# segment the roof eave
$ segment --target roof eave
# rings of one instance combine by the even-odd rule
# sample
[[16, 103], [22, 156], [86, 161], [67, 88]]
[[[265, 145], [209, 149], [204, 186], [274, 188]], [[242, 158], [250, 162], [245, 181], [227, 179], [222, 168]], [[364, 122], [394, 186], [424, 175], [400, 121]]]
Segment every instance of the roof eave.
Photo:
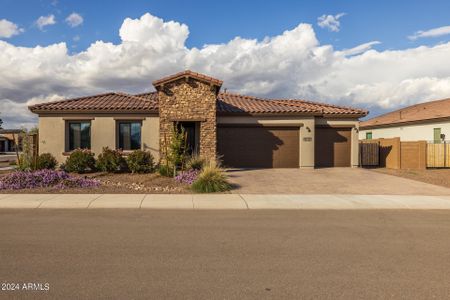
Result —
[[61, 114], [118, 114], [150, 114], [154, 115], [155, 114], [159, 114], [159, 110], [146, 110], [140, 109], [142, 110], [29, 110], [33, 113], [41, 115], [42, 114], [50, 114], [54, 115]]
[[360, 125], [360, 128], [365, 130], [369, 129], [384, 128], [402, 126], [409, 125], [422, 124], [446, 121], [450, 120], [450, 116], [446, 117], [432, 118], [411, 121], [401, 122], [395, 122], [380, 124], [364, 125]]

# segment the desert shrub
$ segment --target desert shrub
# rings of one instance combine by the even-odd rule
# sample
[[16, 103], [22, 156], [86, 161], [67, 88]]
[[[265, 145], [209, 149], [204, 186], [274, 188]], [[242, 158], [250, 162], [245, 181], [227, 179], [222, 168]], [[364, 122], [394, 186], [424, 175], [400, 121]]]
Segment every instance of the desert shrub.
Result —
[[67, 159], [64, 165], [64, 170], [68, 172], [84, 173], [90, 171], [95, 171], [95, 161], [94, 154], [89, 150], [76, 149], [78, 150], [73, 151]]
[[45, 170], [31, 171], [17, 171], [6, 175], [0, 178], [0, 190], [9, 189], [15, 190], [24, 189], [29, 189], [51, 187], [61, 188], [70, 187], [80, 187], [78, 188], [96, 187], [101, 183], [96, 180], [72, 176], [63, 171], [59, 171], [44, 169]]
[[56, 159], [52, 154], [48, 153], [44, 153], [40, 155], [39, 155], [37, 159], [37, 164], [36, 168], [39, 170], [46, 169], [54, 170], [58, 164]]
[[188, 169], [190, 170], [180, 172], [175, 178], [175, 180], [181, 183], [185, 183], [191, 185], [197, 178], [200, 172], [199, 170], [192, 169]]
[[221, 168], [214, 164], [210, 164], [205, 166], [201, 172], [198, 177], [193, 183], [191, 187], [193, 191], [200, 193], [206, 193], [221, 192], [229, 190], [231, 187], [227, 180], [227, 177]]
[[138, 150], [134, 151], [128, 155], [127, 160], [129, 170], [133, 173], [148, 173], [153, 171], [154, 169], [154, 159], [151, 153], [146, 151]]
[[121, 152], [116, 150], [109, 149], [108, 147], [104, 147], [102, 153], [98, 157], [96, 164], [97, 169], [102, 171], [111, 173], [115, 172], [124, 171], [127, 169], [127, 162], [123, 157]]
[[172, 167], [170, 166], [164, 165], [166, 164], [161, 164], [158, 169], [158, 173], [162, 176], [169, 177], [173, 177], [174, 171]]
[[203, 168], [205, 164], [205, 160], [199, 156], [198, 155], [194, 155], [190, 157], [189, 157], [186, 162], [186, 168], [188, 169], [199, 170], [203, 169]]

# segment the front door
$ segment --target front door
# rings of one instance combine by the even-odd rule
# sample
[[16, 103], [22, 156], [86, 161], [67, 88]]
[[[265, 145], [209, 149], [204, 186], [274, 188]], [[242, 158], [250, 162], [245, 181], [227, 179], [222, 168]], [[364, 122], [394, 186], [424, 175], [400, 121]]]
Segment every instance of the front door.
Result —
[[182, 127], [183, 128], [186, 138], [186, 153], [190, 155], [197, 155], [199, 152], [199, 136], [198, 132], [199, 130], [199, 126], [198, 122], [179, 122], [177, 125], [179, 131]]

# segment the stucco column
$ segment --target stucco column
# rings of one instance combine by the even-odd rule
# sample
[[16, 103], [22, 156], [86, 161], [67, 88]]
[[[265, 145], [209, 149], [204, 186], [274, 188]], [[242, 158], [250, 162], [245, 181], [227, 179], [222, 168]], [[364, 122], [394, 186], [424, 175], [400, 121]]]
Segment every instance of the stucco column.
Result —
[[300, 129], [300, 149], [299, 168], [310, 169], [314, 168], [315, 160], [314, 156], [315, 142], [314, 136], [315, 134], [315, 121], [314, 117], [310, 117], [312, 118], [302, 120], [304, 125]]
[[357, 127], [353, 127], [351, 130], [351, 167], [359, 167], [359, 130]]

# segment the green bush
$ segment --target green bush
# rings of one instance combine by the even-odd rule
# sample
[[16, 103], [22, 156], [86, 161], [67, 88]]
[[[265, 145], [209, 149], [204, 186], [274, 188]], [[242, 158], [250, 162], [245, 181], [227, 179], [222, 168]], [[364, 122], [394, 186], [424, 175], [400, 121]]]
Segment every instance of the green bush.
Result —
[[124, 171], [127, 169], [127, 165], [126, 161], [123, 157], [121, 152], [116, 150], [109, 149], [108, 147], [104, 147], [102, 152], [98, 157], [96, 164], [96, 168], [104, 172], [114, 173], [115, 172]]
[[162, 176], [169, 177], [173, 177], [174, 175], [174, 169], [171, 167], [164, 164], [161, 164], [158, 169], [158, 173]]
[[40, 155], [39, 155], [37, 159], [37, 163], [36, 167], [38, 170], [47, 169], [54, 170], [56, 167], [58, 163], [56, 159], [52, 154], [48, 153], [44, 153]]
[[67, 159], [64, 165], [64, 170], [68, 172], [84, 173], [90, 171], [95, 171], [95, 161], [94, 154], [89, 150], [76, 149], [78, 150], [73, 151]]
[[186, 165], [187, 169], [200, 170], [202, 170], [205, 164], [205, 160], [199, 156], [198, 155], [194, 155], [190, 157], [189, 157], [186, 163]]
[[210, 166], [205, 166], [201, 173], [200, 173], [198, 177], [193, 183], [191, 187], [193, 191], [200, 193], [205, 193], [222, 192], [230, 190], [231, 187], [227, 180], [227, 176], [225, 174], [222, 169], [221, 169], [215, 165], [208, 165]]
[[133, 173], [149, 173], [153, 171], [154, 169], [154, 159], [151, 153], [149, 152], [144, 151], [140, 150], [136, 150], [134, 151], [128, 155], [127, 160], [129, 170]]

